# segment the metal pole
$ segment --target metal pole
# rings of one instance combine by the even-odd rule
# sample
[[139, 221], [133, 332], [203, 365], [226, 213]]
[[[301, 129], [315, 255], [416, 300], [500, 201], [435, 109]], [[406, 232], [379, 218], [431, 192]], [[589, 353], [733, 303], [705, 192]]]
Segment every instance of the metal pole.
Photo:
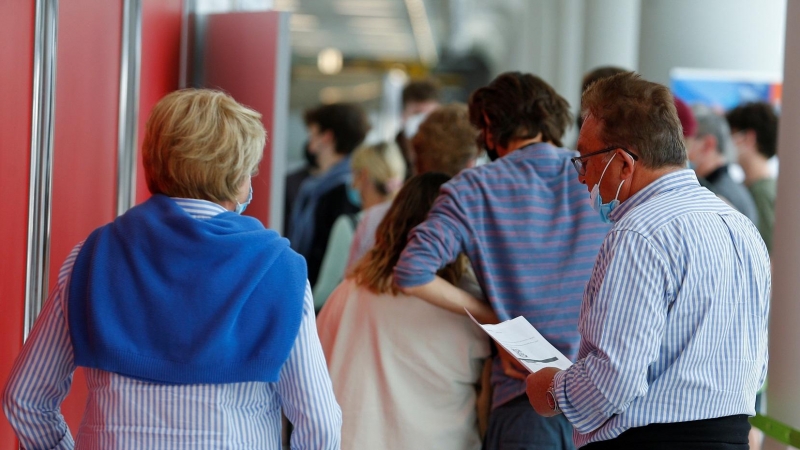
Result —
[[135, 204], [136, 192], [136, 167], [140, 81], [142, 10], [141, 0], [124, 0], [123, 8], [120, 77], [118, 130], [118, 160], [117, 215], [121, 215]]
[[51, 209], [56, 75], [58, 0], [36, 0], [35, 15], [32, 118], [31, 133], [31, 151], [26, 278], [25, 319], [23, 339], [26, 339], [41, 309], [48, 290]]

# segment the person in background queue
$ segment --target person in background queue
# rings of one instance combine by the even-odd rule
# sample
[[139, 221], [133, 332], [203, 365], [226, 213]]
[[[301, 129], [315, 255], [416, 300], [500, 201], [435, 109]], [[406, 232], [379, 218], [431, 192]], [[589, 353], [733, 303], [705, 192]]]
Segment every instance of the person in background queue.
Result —
[[382, 142], [374, 145], [362, 146], [354, 151], [351, 160], [352, 183], [346, 188], [352, 203], [362, 207], [362, 213], [341, 215], [334, 223], [322, 263], [317, 283], [313, 287], [313, 292], [316, 311], [320, 310], [331, 293], [342, 280], [345, 274], [347, 260], [357, 225], [362, 215], [378, 206], [386, 203], [390, 204], [402, 186], [405, 179], [405, 162], [400, 150], [394, 142]]
[[[463, 170], [474, 166], [480, 153], [475, 140], [478, 131], [471, 125], [467, 106], [461, 102], [441, 106], [429, 114], [419, 127], [411, 142], [411, 151], [414, 173], [419, 174], [438, 172], [453, 176]], [[374, 245], [376, 229], [391, 205], [391, 201], [387, 201], [364, 210], [351, 245], [347, 265], [349, 271], [367, 252]]]
[[337, 218], [344, 214], [354, 214], [360, 211], [360, 206], [353, 203], [347, 193], [347, 186], [351, 184], [350, 155], [363, 142], [370, 127], [366, 114], [359, 105], [348, 103], [338, 103], [316, 107], [306, 112], [304, 118], [309, 137], [308, 141], [309, 151], [314, 157], [318, 167], [316, 176], [308, 178], [302, 183], [293, 207], [288, 236], [292, 248], [305, 257], [308, 267], [308, 277], [312, 286], [316, 283], [332, 227]]
[[778, 122], [778, 117], [773, 106], [764, 102], [746, 104], [737, 107], [727, 113], [726, 118], [732, 131], [733, 141], [739, 156], [739, 163], [744, 171], [745, 177], [744, 183], [751, 195], [758, 211], [758, 229], [767, 246], [768, 250], [772, 250], [775, 215], [775, 205], [777, 193], [777, 180], [769, 166], [769, 161], [777, 154]]
[[724, 117], [704, 105], [696, 104], [691, 108], [697, 124], [695, 135], [686, 136], [688, 158], [702, 186], [710, 190], [750, 219], [756, 224], [758, 223], [758, 213], [754, 202], [747, 188], [733, 178], [730, 173], [730, 166], [737, 161], [736, 150], [731, 138], [730, 129]]

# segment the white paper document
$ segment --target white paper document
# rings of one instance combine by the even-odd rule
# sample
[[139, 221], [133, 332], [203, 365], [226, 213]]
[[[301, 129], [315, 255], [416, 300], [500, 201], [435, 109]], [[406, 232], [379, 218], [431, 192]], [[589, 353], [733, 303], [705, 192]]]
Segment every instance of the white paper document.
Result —
[[493, 325], [487, 325], [481, 324], [467, 311], [468, 316], [489, 335], [497, 344], [501, 346], [532, 373], [547, 367], [556, 367], [563, 370], [571, 366], [572, 362], [551, 344], [522, 316]]

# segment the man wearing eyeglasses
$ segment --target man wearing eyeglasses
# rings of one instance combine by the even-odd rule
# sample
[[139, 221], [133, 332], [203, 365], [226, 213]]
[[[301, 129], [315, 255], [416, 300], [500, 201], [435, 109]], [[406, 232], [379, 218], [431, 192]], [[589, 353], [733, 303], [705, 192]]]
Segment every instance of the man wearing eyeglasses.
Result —
[[765, 376], [767, 356], [767, 322], [771, 281], [768, 252], [753, 223], [700, 185], [693, 171], [685, 169], [687, 157], [673, 100], [667, 88], [628, 72], [598, 82], [583, 95], [583, 114], [585, 118], [578, 142], [579, 157], [573, 158], [579, 181], [587, 186], [596, 212], [614, 224], [602, 245], [591, 278], [585, 290], [579, 326], [581, 338], [578, 360], [567, 371], [549, 367], [527, 377], [527, 391], [530, 403], [539, 414], [548, 417], [562, 413], [573, 424], [575, 445], [587, 450], [620, 449], [744, 450], [748, 448], [748, 416], [754, 415], [755, 396]]
[[[560, 147], [565, 128], [573, 122], [568, 104], [550, 85], [534, 75], [512, 72], [503, 74], [471, 95], [469, 104], [470, 122], [482, 132], [479, 141], [497, 159], [493, 163], [462, 171], [442, 187], [441, 192], [426, 220], [409, 233], [408, 242], [395, 268], [394, 281], [404, 292], [460, 314], [467, 308], [481, 321], [488, 322], [524, 316], [560, 351], [573, 359], [577, 354], [579, 339], [577, 324], [582, 294], [602, 240], [609, 228], [592, 210], [580, 184], [574, 179], [570, 159], [575, 153]], [[483, 449], [488, 450], [503, 449], [534, 450], [573, 449], [571, 424], [563, 417], [543, 418], [531, 409], [525, 394], [527, 370], [514, 365], [510, 356], [502, 353], [494, 362], [492, 375], [493, 403]], [[490, 307], [436, 276], [437, 271], [457, 258], [462, 252], [468, 256]]]

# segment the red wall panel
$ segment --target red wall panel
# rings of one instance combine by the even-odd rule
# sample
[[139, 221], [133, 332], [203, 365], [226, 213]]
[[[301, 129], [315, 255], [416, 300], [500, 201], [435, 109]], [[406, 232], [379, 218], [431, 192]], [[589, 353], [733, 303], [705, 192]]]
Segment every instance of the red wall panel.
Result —
[[[113, 219], [116, 207], [116, 162], [122, 7], [122, 2], [101, 2], [94, 0], [60, 2], [58, 23], [55, 134], [53, 171], [52, 223], [50, 257], [50, 287], [55, 284], [59, 268], [69, 251], [95, 228]], [[23, 328], [30, 151], [33, 47], [35, 0], [0, 2], [0, 42], [13, 42], [15, 45], [0, 45], [0, 188], [4, 198], [3, 218], [0, 222], [0, 234], [3, 240], [0, 261], [0, 299], [3, 312], [0, 316], [0, 382], [3, 386], [21, 346]], [[164, 95], [177, 87], [178, 77], [182, 0], [144, 0], [143, 12], [140, 133], [153, 105]], [[72, 391], [61, 408], [73, 433], [77, 430], [84, 409], [86, 394], [85, 381], [79, 369], [73, 382]], [[4, 415], [0, 415], [0, 448], [15, 448], [16, 441]], [[140, 170], [141, 181], [138, 198], [146, 197], [146, 187]]]
[[238, 101], [254, 109], [262, 114], [262, 122], [268, 133], [268, 137], [258, 175], [253, 180], [253, 200], [247, 209], [246, 214], [257, 218], [268, 228], [270, 223], [270, 214], [272, 163], [272, 138], [274, 118], [276, 81], [275, 76], [278, 45], [279, 13], [274, 11], [266, 12], [230, 13], [210, 16], [207, 23], [205, 62], [205, 86], [221, 89], [229, 93]]
[[[4, 387], [14, 361], [22, 345], [24, 309], [30, 152], [34, 18], [34, 0], [0, 2], [0, 44], [0, 75], [0, 190], [3, 200], [3, 211], [0, 223], [0, 308], [3, 312], [0, 316], [0, 388]], [[0, 418], [0, 448], [7, 449], [15, 448], [16, 440], [4, 414]]]
[[[95, 228], [113, 220], [116, 208], [116, 165], [122, 10], [122, 1], [73, 0], [59, 3], [55, 125], [50, 266], [50, 287], [55, 285], [59, 269], [71, 249]], [[75, 377], [70, 395], [61, 407], [73, 433], [77, 430], [85, 406], [86, 386], [80, 369]]]
[[150, 197], [145, 180], [140, 151], [146, 123], [152, 109], [162, 97], [178, 88], [179, 80], [180, 43], [182, 12], [182, 0], [143, 0], [141, 80], [140, 97], [139, 131], [137, 143], [137, 171], [136, 198], [138, 204]]
[[[59, 18], [59, 43], [56, 118], [56, 145], [54, 166], [51, 265], [51, 280], [55, 279], [60, 264], [75, 244], [86, 237], [95, 228], [114, 219], [116, 209], [117, 119], [118, 121], [122, 2], [98, 2], [94, 0], [83, 0], [79, 2], [61, 2]], [[165, 94], [177, 88], [179, 64], [181, 13], [181, 0], [144, 0], [142, 7], [142, 61], [140, 83], [140, 134], [153, 105]], [[77, 430], [85, 406], [86, 386], [82, 371], [77, 370], [70, 395], [61, 407], [73, 433]], [[142, 168], [138, 167], [137, 200], [148, 198]]]

